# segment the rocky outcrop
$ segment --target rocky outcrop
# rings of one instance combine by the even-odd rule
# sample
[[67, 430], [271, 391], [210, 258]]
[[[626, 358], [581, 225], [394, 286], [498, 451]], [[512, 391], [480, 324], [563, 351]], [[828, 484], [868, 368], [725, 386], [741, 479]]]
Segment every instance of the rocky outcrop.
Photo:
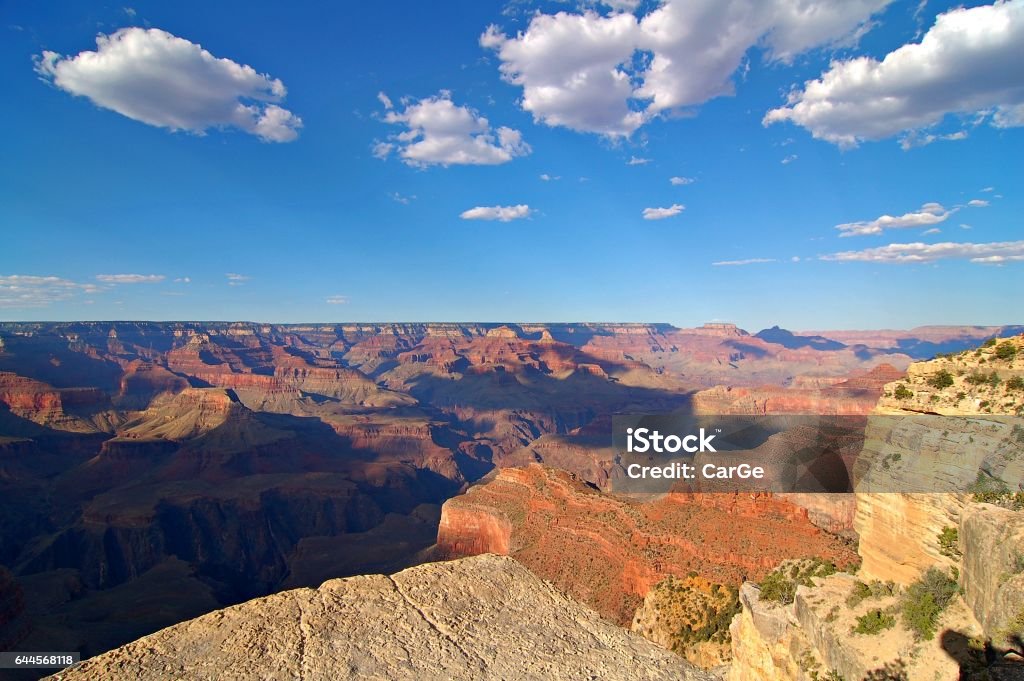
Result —
[[509, 558], [483, 556], [458, 561], [424, 565], [389, 576], [376, 575], [328, 581], [317, 589], [300, 589], [258, 599], [170, 627], [125, 646], [86, 661], [53, 677], [68, 681], [120, 679], [153, 680], [171, 678], [216, 679], [281, 678], [324, 679], [444, 679], [453, 681], [486, 678], [525, 679], [665, 679], [699, 681], [710, 678], [684, 661], [640, 637], [605, 622], [598, 615], [549, 586]]
[[1013, 637], [1024, 638], [1024, 512], [1008, 510], [988, 504], [971, 504], [964, 509], [960, 520], [959, 549], [962, 553], [962, 583], [965, 600], [987, 635], [999, 645], [1008, 645]]
[[68, 432], [93, 433], [100, 430], [96, 425], [76, 415], [69, 413], [68, 409], [75, 407], [88, 407], [101, 405], [106, 401], [102, 391], [94, 388], [74, 388], [58, 389], [45, 383], [13, 373], [0, 371], [0, 403], [16, 416], [47, 427]]
[[713, 669], [728, 663], [731, 657], [728, 627], [733, 617], [739, 610], [736, 587], [714, 584], [699, 575], [692, 575], [682, 579], [670, 577], [657, 584], [648, 592], [633, 618], [630, 629], [665, 648], [677, 653], [700, 668]]
[[[1015, 351], [996, 352], [1001, 342], [1020, 348], [1020, 338], [988, 344], [985, 348], [910, 366], [905, 379], [887, 385], [874, 416], [869, 418], [864, 449], [858, 461], [858, 484], [889, 482], [887, 492], [858, 492], [854, 522], [862, 564], [856, 576], [837, 574], [798, 588], [790, 606], [764, 603], [754, 585], [745, 584], [740, 593], [743, 610], [732, 622], [733, 662], [730, 681], [761, 679], [813, 680], [831, 673], [846, 679], [881, 678], [920, 679], [1015, 678], [1004, 674], [1023, 672], [1019, 659], [999, 659], [999, 647], [1019, 647], [1024, 618], [1024, 513], [974, 502], [971, 494], [909, 492], [891, 484], [895, 480], [909, 490], [928, 476], [951, 490], [967, 490], [981, 466], [987, 475], [1018, 476], [1014, 422], [996, 416], [1000, 409], [1013, 409], [1014, 400], [978, 399], [968, 391], [975, 387], [987, 396], [1003, 381], [965, 381], [979, 367], [1012, 377], [1016, 367]], [[935, 638], [913, 635], [900, 615], [901, 588], [919, 580], [930, 567], [959, 578], [964, 598], [955, 597], [938, 618]], [[896, 614], [892, 622], [879, 633], [856, 633], [857, 620], [870, 612]], [[921, 411], [969, 418], [922, 416]], [[999, 452], [999, 456], [987, 460], [976, 452]], [[984, 641], [990, 641], [989, 660], [982, 654]], [[849, 599], [857, 586], [862, 597]]]
[[[727, 681], [811, 681], [827, 678], [919, 681], [960, 678], [961, 651], [951, 649], [949, 636], [922, 641], [898, 624], [880, 633], [860, 634], [854, 632], [858, 618], [869, 611], [898, 609], [898, 597], [892, 596], [869, 600], [852, 607], [847, 602], [856, 582], [855, 576], [840, 573], [814, 581], [814, 587], [798, 586], [793, 604], [785, 605], [766, 601], [757, 587], [748, 583], [740, 589], [741, 613], [734, 618], [730, 628], [733, 660]], [[940, 616], [940, 627], [947, 632], [955, 629], [958, 637], [966, 641], [981, 634], [963, 603], [957, 600]]]
[[[972, 487], [983, 470], [1019, 479], [1021, 465], [1009, 447], [1016, 447], [1014, 426], [1021, 427], [1000, 414], [1013, 414], [1016, 391], [1004, 384], [1024, 366], [1024, 349], [1000, 359], [997, 350], [1000, 345], [1023, 348], [1024, 337], [1014, 337], [974, 350], [911, 365], [904, 380], [888, 384], [875, 412], [881, 416], [870, 418], [865, 434], [865, 445], [858, 462], [859, 489], [884, 491], [858, 492], [854, 527], [860, 538], [859, 551], [863, 559], [862, 571], [866, 577], [908, 584], [930, 566], [952, 567], [956, 560], [942, 551], [938, 538], [945, 528], [956, 528], [969, 495], [962, 493]], [[983, 371], [1003, 377], [997, 385], [967, 380]], [[1001, 402], [990, 395], [995, 390], [1007, 393], [1009, 402]], [[988, 453], [1006, 452], [1004, 460], [988, 459]], [[931, 483], [942, 493], [924, 493]]]

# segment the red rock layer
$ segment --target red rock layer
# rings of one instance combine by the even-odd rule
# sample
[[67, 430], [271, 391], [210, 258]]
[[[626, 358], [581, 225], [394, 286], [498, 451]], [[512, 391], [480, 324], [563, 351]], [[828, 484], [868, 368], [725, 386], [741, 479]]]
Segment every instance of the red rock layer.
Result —
[[685, 576], [692, 570], [717, 583], [740, 584], [744, 578], [758, 580], [785, 558], [818, 556], [843, 565], [856, 561], [856, 553], [844, 541], [820, 530], [809, 521], [806, 510], [770, 495], [732, 494], [670, 494], [656, 501], [640, 502], [602, 493], [569, 473], [534, 465], [519, 469], [503, 469], [493, 480], [445, 503], [438, 535], [438, 549], [443, 555], [452, 557], [491, 552], [510, 554], [538, 574], [621, 624], [627, 623], [649, 588], [669, 575]]

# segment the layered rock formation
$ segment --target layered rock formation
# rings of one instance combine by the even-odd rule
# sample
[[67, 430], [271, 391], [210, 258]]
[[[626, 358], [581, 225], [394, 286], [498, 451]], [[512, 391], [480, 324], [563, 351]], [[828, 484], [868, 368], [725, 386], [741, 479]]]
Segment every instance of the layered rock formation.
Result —
[[568, 678], [705, 680], [709, 677], [672, 654], [631, 633], [603, 621], [597, 614], [563, 595], [509, 558], [481, 556], [457, 561], [420, 566], [389, 576], [375, 575], [327, 581], [317, 589], [299, 589], [255, 600], [182, 623], [86, 661], [53, 677], [69, 681], [111, 679], [249, 679], [253, 678], [463, 680], [486, 678], [529, 679]]
[[1019, 646], [1024, 634], [1024, 512], [1005, 509], [988, 504], [970, 504], [964, 510], [960, 518], [958, 550], [962, 553], [962, 583], [965, 601], [982, 627], [986, 635], [1002, 646]]
[[[92, 654], [186, 617], [291, 586], [311, 586], [329, 577], [396, 569], [418, 561], [437, 535], [441, 503], [498, 468], [540, 462], [572, 471], [607, 490], [622, 472], [610, 439], [611, 414], [690, 410], [694, 390], [721, 384], [734, 387], [702, 397], [710, 409], [743, 413], [811, 409], [826, 412], [857, 410], [877, 386], [878, 364], [889, 363], [899, 372], [911, 359], [900, 347], [801, 339], [780, 332], [757, 338], [730, 324], [683, 329], [661, 324], [313, 324], [96, 322], [92, 323], [0, 323], [0, 559], [26, 594], [46, 594], [26, 599], [27, 642], [41, 649], [74, 648]], [[651, 566], [678, 550], [689, 566], [707, 557], [734, 582], [761, 567], [762, 546], [757, 543], [718, 555], [686, 533], [680, 533], [691, 545], [648, 536], [638, 558], [623, 558], [624, 585], [651, 585], [672, 571]], [[808, 511], [760, 497], [723, 509], [698, 498], [686, 503], [728, 525], [747, 511], [794, 519], [797, 527], [848, 531], [848, 508], [792, 497]], [[627, 622], [644, 589], [633, 586], [609, 597], [608, 612]], [[480, 522], [478, 545], [502, 549], [503, 526]], [[157, 604], [170, 583], [180, 596], [175, 606]], [[508, 533], [508, 552], [516, 551], [514, 530]], [[939, 331], [929, 331], [929, 342], [944, 342]], [[468, 527], [472, 516], [450, 525]]]
[[[1012, 379], [1019, 372], [1018, 357], [1024, 338], [1016, 338], [988, 343], [982, 348], [910, 366], [905, 379], [888, 384], [876, 412], [885, 416], [870, 418], [862, 463], [871, 464], [873, 474], [910, 484], [929, 476], [962, 493], [857, 493], [855, 523], [862, 565], [856, 576], [837, 574], [797, 588], [793, 604], [786, 606], [763, 601], [756, 586], [746, 583], [739, 594], [743, 610], [731, 625], [733, 662], [729, 680], [767, 679], [866, 678], [930, 679], [945, 678], [1017, 678], [1024, 674], [1024, 608], [1024, 512], [977, 502], [978, 495], [1019, 505], [1011, 490], [993, 493], [1000, 476], [1019, 478], [1017, 469], [1020, 425], [998, 413], [1017, 409]], [[910, 631], [907, 618], [899, 614], [921, 583], [926, 574], [958, 577], [963, 597], [953, 595], [948, 607], [936, 613], [934, 638]], [[878, 629], [853, 632], [867, 621], [879, 621], [886, 613], [892, 620]], [[988, 380], [965, 380], [985, 369]], [[921, 411], [951, 417], [921, 416]], [[1005, 381], [1010, 390], [998, 390]], [[979, 452], [994, 452], [989, 459]]]
[[656, 501], [639, 502], [604, 493], [570, 474], [536, 465], [520, 469], [504, 469], [492, 480], [444, 503], [437, 545], [445, 556], [461, 556], [489, 552], [506, 553], [612, 620], [626, 625], [652, 586], [669, 576], [684, 577], [693, 570], [714, 583], [739, 585], [745, 577], [760, 578], [784, 558], [818, 556], [845, 566], [855, 559], [854, 552], [844, 542], [811, 525], [804, 510], [768, 495], [672, 493]]

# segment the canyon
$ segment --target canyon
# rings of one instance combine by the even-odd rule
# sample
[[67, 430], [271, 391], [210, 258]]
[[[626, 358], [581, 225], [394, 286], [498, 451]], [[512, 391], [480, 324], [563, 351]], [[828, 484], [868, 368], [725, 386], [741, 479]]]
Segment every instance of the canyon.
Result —
[[0, 324], [0, 565], [1, 632], [6, 648], [75, 649], [90, 657], [171, 625], [241, 602], [352, 575], [393, 572], [431, 560], [487, 553], [507, 554], [614, 623], [627, 626], [654, 586], [696, 571], [718, 588], [738, 589], [745, 580], [762, 578], [782, 559], [820, 557], [845, 567], [859, 560], [851, 542], [865, 526], [863, 506], [850, 503], [851, 496], [673, 493], [644, 501], [616, 492], [624, 464], [611, 443], [612, 418], [618, 414], [685, 412], [696, 414], [872, 414], [898, 381], [916, 380], [916, 363], [935, 347], [969, 349], [1010, 327], [978, 327], [868, 334], [821, 332], [794, 334], [775, 328], [754, 335], [722, 322], [691, 329], [652, 324], [319, 324], [85, 322]]

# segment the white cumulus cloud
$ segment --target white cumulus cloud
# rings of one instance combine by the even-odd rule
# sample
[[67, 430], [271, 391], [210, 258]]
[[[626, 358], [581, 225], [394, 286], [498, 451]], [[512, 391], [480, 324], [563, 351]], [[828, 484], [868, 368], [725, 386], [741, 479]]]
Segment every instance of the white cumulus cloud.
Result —
[[784, 62], [809, 49], [854, 38], [868, 27], [871, 15], [886, 6], [891, 0], [847, 0], [838, 3], [825, 0], [665, 0], [640, 17], [632, 13], [640, 4], [615, 2], [618, 11], [607, 15], [593, 10], [534, 15], [525, 31], [509, 37], [493, 24], [479, 37], [481, 46], [497, 51], [503, 79], [522, 88], [521, 106], [540, 123], [611, 136], [627, 136], [656, 116], [682, 112], [715, 97], [733, 94], [732, 78], [752, 46], [763, 46], [768, 60]]
[[282, 81], [226, 58], [217, 58], [199, 45], [161, 30], [132, 27], [96, 37], [96, 51], [84, 51], [73, 57], [46, 50], [36, 60], [36, 71], [59, 88], [75, 95], [86, 97], [96, 105], [153, 126], [202, 134], [208, 129], [234, 127], [270, 142], [288, 142], [297, 138], [302, 122], [299, 117], [278, 105], [287, 93]]
[[520, 131], [507, 127], [492, 129], [488, 120], [469, 107], [454, 105], [447, 91], [442, 91], [439, 95], [408, 104], [402, 112], [392, 108], [382, 117], [385, 122], [406, 127], [404, 131], [391, 137], [389, 142], [377, 142], [372, 151], [377, 158], [387, 158], [395, 149], [406, 164], [421, 167], [432, 165], [497, 165], [531, 153], [531, 148], [523, 139]]
[[673, 204], [668, 207], [649, 207], [643, 209], [642, 213], [644, 220], [659, 220], [669, 218], [679, 214], [686, 208], [680, 204]]
[[944, 259], [966, 259], [973, 263], [990, 264], [1024, 261], [1024, 240], [1010, 242], [968, 243], [945, 242], [932, 244], [918, 243], [895, 244], [856, 251], [847, 251], [819, 257], [823, 260], [845, 262], [871, 262], [891, 264], [908, 264], [929, 263]]
[[512, 220], [526, 218], [530, 216], [533, 212], [528, 205], [522, 204], [511, 206], [478, 206], [467, 210], [461, 213], [460, 217], [465, 220], [495, 220], [503, 222], [508, 222]]
[[[1024, 38], [1024, 0], [1009, 0], [972, 8], [956, 8], [940, 15], [919, 43], [905, 44], [879, 60], [867, 56], [833, 62], [825, 73], [789, 94], [787, 105], [769, 111], [764, 118], [765, 125], [788, 120], [809, 130], [813, 136], [848, 148], [866, 140], [877, 140], [933, 126], [950, 114], [980, 114], [998, 128], [1024, 125]], [[912, 137], [903, 146], [914, 146], [916, 138], [934, 142], [935, 136]], [[961, 139], [957, 133], [944, 139]]]
[[157, 283], [161, 282], [165, 279], [165, 275], [156, 275], [152, 274], [148, 275], [136, 274], [101, 274], [96, 276], [96, 279], [101, 282], [111, 284], [129, 284], [152, 283]]

